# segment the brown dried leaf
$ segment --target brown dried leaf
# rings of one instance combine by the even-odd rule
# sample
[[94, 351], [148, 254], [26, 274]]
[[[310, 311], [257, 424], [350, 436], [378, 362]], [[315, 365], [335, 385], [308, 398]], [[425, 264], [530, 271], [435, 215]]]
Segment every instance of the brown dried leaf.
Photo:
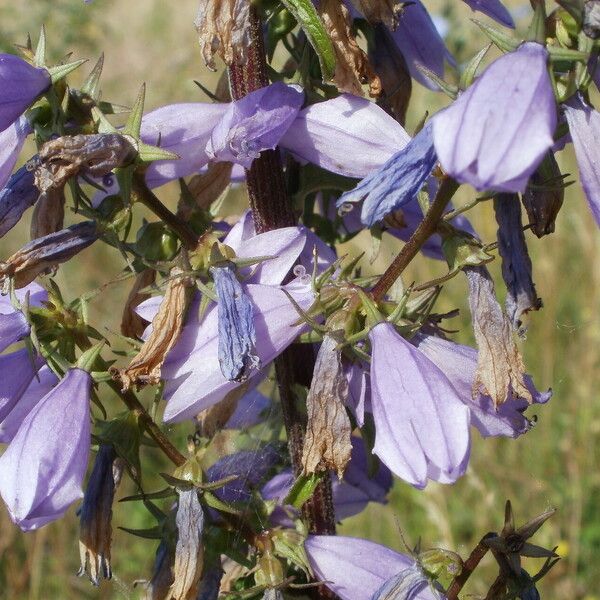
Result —
[[249, 21], [250, 0], [201, 0], [199, 9], [194, 23], [199, 36], [201, 51], [206, 65], [212, 70], [216, 70], [214, 59], [215, 53], [230, 67], [234, 62], [241, 65], [245, 63], [250, 40]]
[[473, 391], [478, 394], [481, 385], [484, 392], [490, 396], [497, 407], [513, 395], [525, 399], [531, 404], [532, 397], [524, 382], [524, 367], [522, 357], [513, 336], [511, 323], [496, 299], [494, 285], [486, 267], [470, 267], [464, 269], [469, 285], [469, 301], [475, 337], [479, 351], [477, 371]]
[[398, 24], [398, 18], [404, 2], [400, 0], [351, 0], [357, 10], [362, 13], [369, 22], [374, 23], [383, 23], [388, 26], [391, 30], [395, 30]]
[[358, 45], [351, 31], [352, 20], [348, 10], [339, 0], [321, 0], [319, 7], [320, 15], [333, 44], [336, 57], [336, 66], [333, 80], [339, 91], [364, 96], [361, 83], [369, 83], [369, 95], [376, 98], [381, 92], [381, 83], [370, 64], [368, 58], [364, 52]]
[[64, 185], [57, 187], [52, 187], [41, 193], [35, 205], [32, 217], [30, 229], [30, 235], [31, 239], [39, 238], [62, 229], [64, 225], [64, 206], [65, 202]]
[[197, 588], [202, 572], [203, 566], [204, 550], [202, 542], [202, 536], [204, 525], [204, 513], [198, 498], [198, 491], [193, 488], [189, 490], [178, 490], [179, 500], [176, 517], [177, 533], [177, 540], [174, 565], [174, 581], [168, 597], [174, 600], [183, 600], [196, 597]]
[[152, 332], [130, 364], [126, 369], [112, 371], [115, 378], [121, 380], [124, 392], [133, 384], [140, 386], [151, 384], [156, 384], [160, 381], [162, 365], [167, 355], [178, 340], [183, 324], [187, 307], [191, 296], [191, 285], [187, 277], [178, 276], [183, 272], [177, 267], [172, 269], [170, 274], [171, 278], [167, 286], [165, 295], [157, 313], [152, 322]]
[[146, 268], [136, 275], [135, 281], [126, 301], [123, 311], [121, 323], [121, 333], [126, 336], [132, 338], [139, 338], [149, 323], [136, 313], [135, 308], [151, 296], [147, 293], [141, 293], [141, 291], [154, 283], [156, 275], [156, 271], [150, 268]]
[[333, 334], [327, 334], [324, 339], [317, 355], [312, 383], [307, 399], [308, 421], [301, 462], [304, 474], [308, 474], [328, 469], [335, 469], [341, 479], [351, 454], [351, 424], [343, 402], [348, 397], [348, 383], [343, 370], [340, 351], [336, 349], [338, 343]]

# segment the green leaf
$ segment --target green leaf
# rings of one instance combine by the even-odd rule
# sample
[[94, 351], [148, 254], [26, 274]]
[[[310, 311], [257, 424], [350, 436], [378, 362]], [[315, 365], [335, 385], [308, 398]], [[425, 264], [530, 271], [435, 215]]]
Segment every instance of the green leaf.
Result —
[[202, 495], [204, 502], [210, 507], [217, 510], [235, 515], [239, 515], [240, 511], [227, 504], [219, 499], [214, 495], [211, 492], [205, 491]]
[[308, 475], [302, 475], [297, 478], [285, 499], [283, 503], [285, 505], [290, 505], [299, 510], [307, 500], [311, 497], [322, 478], [322, 473], [315, 473]]
[[155, 500], [168, 498], [173, 497], [177, 495], [175, 491], [172, 487], [168, 487], [163, 489], [156, 492], [144, 493], [137, 494], [125, 497], [120, 499], [119, 502], [126, 502], [144, 500]]
[[153, 526], [155, 527], [144, 529], [132, 529], [124, 527], [119, 527], [119, 529], [136, 536], [147, 539], [162, 539], [162, 527], [158, 526]]
[[318, 56], [322, 75], [324, 80], [332, 80], [335, 70], [335, 54], [333, 46], [322, 21], [319, 16], [311, 0], [281, 0], [284, 5], [294, 17], [305, 33], [309, 42]]

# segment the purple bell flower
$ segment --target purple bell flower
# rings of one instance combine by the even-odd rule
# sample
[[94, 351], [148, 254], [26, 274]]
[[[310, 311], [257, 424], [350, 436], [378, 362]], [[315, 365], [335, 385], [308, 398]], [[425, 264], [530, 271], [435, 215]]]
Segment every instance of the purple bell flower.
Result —
[[511, 28], [515, 28], [514, 20], [505, 6], [498, 0], [462, 0], [474, 11], [479, 11], [493, 19], [506, 27]]
[[459, 182], [468, 183], [478, 190], [490, 190], [504, 192], [523, 192], [531, 175], [553, 144], [553, 136], [557, 123], [557, 114], [554, 94], [547, 67], [548, 53], [545, 47], [535, 42], [524, 42], [516, 51], [506, 54], [492, 63], [450, 106], [436, 114], [432, 120], [435, 151], [444, 170]]
[[17, 56], [9, 54], [0, 54], [0, 132], [6, 129], [17, 120], [24, 111], [41, 95], [51, 87], [51, 79], [47, 70], [42, 68], [36, 68]]
[[253, 389], [246, 393], [238, 402], [235, 410], [224, 426], [228, 429], [247, 429], [264, 421], [271, 408], [272, 404], [272, 400], [257, 390]]
[[412, 201], [431, 173], [437, 161], [433, 147], [431, 123], [427, 123], [423, 128], [407, 145], [388, 160], [385, 165], [362, 180], [356, 188], [343, 194], [338, 200], [337, 204], [338, 208], [347, 203], [363, 202], [361, 213], [361, 222], [370, 227], [382, 219], [389, 213]]
[[31, 126], [26, 117], [22, 116], [3, 131], [0, 132], [0, 190], [5, 186], [10, 177], [27, 136], [32, 132]]
[[425, 488], [428, 478], [444, 483], [452, 483], [465, 473], [470, 451], [469, 426], [471, 413], [458, 395], [449, 379], [429, 358], [398, 334], [391, 323], [381, 322], [368, 333], [372, 348], [370, 373], [371, 385], [371, 402], [376, 431], [375, 445], [373, 451], [395, 474], [417, 488]]
[[213, 129], [226, 111], [227, 104], [191, 103], [183, 103], [163, 106], [143, 116], [140, 134], [142, 141], [148, 144], [155, 145], [178, 154], [181, 159], [172, 161], [156, 161], [150, 164], [146, 173], [146, 183], [152, 188], [161, 186], [170, 181], [199, 172], [210, 160], [205, 150]]
[[275, 148], [296, 117], [304, 100], [304, 92], [296, 86], [275, 82], [269, 86], [259, 89], [228, 105], [226, 111], [213, 130], [206, 147], [207, 154], [212, 160], [234, 162], [248, 168], [263, 150]]
[[3, 383], [0, 393], [0, 422], [5, 419], [13, 409], [32, 382], [38, 371], [45, 362], [38, 356], [32, 356], [28, 348], [23, 348], [14, 352], [0, 356], [0, 373]]
[[[471, 424], [475, 426], [483, 437], [503, 436], [515, 438], [531, 429], [532, 423], [522, 414], [529, 405], [524, 398], [509, 397], [496, 408], [491, 397], [483, 394], [478, 390], [473, 390], [477, 367], [477, 350], [463, 345], [434, 336], [419, 333], [411, 340], [418, 349], [446, 375], [463, 403], [470, 408]], [[535, 387], [530, 377], [525, 375], [524, 384], [530, 392], [534, 403], [546, 404], [553, 392], [539, 392]]]
[[34, 530], [60, 517], [74, 501], [83, 496], [81, 486], [87, 466], [91, 438], [89, 405], [92, 379], [88, 373], [76, 368], [70, 370], [55, 388], [46, 394], [25, 418], [16, 434], [0, 459], [0, 493], [8, 508], [12, 520], [24, 531]]
[[[363, 539], [343, 536], [310, 535], [305, 542], [305, 548], [312, 568], [318, 580], [325, 582], [326, 587], [333, 591], [341, 600], [372, 600], [378, 598], [378, 592], [390, 581], [406, 571], [417, 567], [415, 560], [410, 557], [373, 542]], [[410, 596], [406, 596], [412, 600], [435, 600], [441, 597], [429, 587], [423, 576], [420, 587]]]
[[311, 105], [301, 111], [280, 141], [280, 145], [300, 160], [313, 163], [332, 172], [351, 177], [364, 177], [382, 165], [401, 148], [408, 144], [410, 137], [399, 123], [378, 106], [368, 100], [347, 94], [342, 94], [336, 98]]
[[413, 78], [424, 86], [431, 89], [438, 89], [436, 85], [418, 69], [417, 65], [421, 65], [443, 79], [446, 61], [453, 65], [455, 64], [454, 59], [446, 47], [442, 38], [438, 32], [432, 19], [424, 5], [420, 0], [416, 0], [405, 6], [396, 29], [391, 35], [406, 61], [410, 73]]
[[564, 111], [573, 143], [580, 174], [582, 186], [595, 221], [600, 227], [600, 168], [597, 157], [598, 140], [600, 135], [600, 113], [587, 104], [580, 95], [574, 95], [564, 106]]

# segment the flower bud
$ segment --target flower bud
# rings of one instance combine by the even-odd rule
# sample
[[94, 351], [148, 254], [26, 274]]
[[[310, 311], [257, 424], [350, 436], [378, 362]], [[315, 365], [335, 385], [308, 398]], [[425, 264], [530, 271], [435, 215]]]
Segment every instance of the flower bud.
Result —
[[0, 192], [0, 238], [4, 235], [18, 223], [25, 211], [35, 203], [40, 193], [34, 184], [34, 174], [30, 167], [26, 164], [17, 170], [9, 179], [5, 187]]

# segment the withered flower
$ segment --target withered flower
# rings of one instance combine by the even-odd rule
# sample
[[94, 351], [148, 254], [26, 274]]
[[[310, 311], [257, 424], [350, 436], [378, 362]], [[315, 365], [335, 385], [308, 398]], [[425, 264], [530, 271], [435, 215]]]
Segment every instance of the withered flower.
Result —
[[521, 556], [537, 558], [558, 558], [555, 552], [527, 542], [556, 511], [552, 508], [535, 517], [517, 529], [515, 528], [511, 502], [507, 501], [505, 507], [505, 522], [500, 535], [488, 536], [484, 542], [492, 551], [502, 570], [507, 568], [518, 577], [521, 573]]
[[136, 313], [135, 308], [150, 297], [150, 294], [140, 292], [154, 283], [156, 276], [156, 272], [154, 269], [146, 268], [136, 275], [135, 281], [126, 301], [123, 311], [121, 323], [121, 333], [126, 336], [132, 338], [137, 338], [141, 336], [149, 322]]
[[500, 306], [495, 295], [494, 283], [486, 267], [470, 267], [464, 269], [469, 284], [469, 302], [475, 338], [479, 349], [477, 370], [474, 385], [474, 393], [478, 393], [480, 385], [486, 394], [490, 396], [497, 407], [510, 397], [521, 397], [531, 404], [532, 400], [531, 392], [525, 384], [523, 359], [512, 334], [512, 327], [510, 321]]
[[122, 135], [116, 133], [102, 134], [63, 136], [46, 142], [42, 147], [39, 153], [39, 162], [35, 174], [35, 184], [42, 193], [52, 187], [59, 187], [64, 186], [68, 179], [79, 174], [92, 177], [102, 177], [118, 167], [126, 166], [134, 161], [137, 155], [137, 151], [130, 141]]
[[538, 168], [533, 174], [527, 187], [522, 197], [523, 204], [527, 212], [529, 223], [534, 234], [540, 238], [555, 231], [555, 221], [564, 199], [564, 186], [562, 182], [562, 174], [553, 153], [548, 153]]
[[64, 225], [64, 207], [65, 201], [64, 186], [50, 188], [41, 194], [35, 205], [32, 217], [30, 229], [30, 236], [32, 240], [58, 231], [62, 229]]
[[140, 386], [159, 383], [161, 376], [161, 369], [167, 355], [178, 340], [183, 324], [192, 289], [188, 278], [182, 276], [183, 271], [179, 267], [175, 267], [171, 271], [165, 294], [158, 311], [152, 322], [152, 331], [137, 354], [132, 360], [127, 368], [113, 371], [113, 376], [121, 381], [125, 391], [133, 384]]
[[352, 31], [352, 20], [348, 10], [340, 0], [321, 0], [319, 4], [319, 12], [326, 29], [333, 44], [336, 58], [336, 64], [333, 80], [339, 91], [363, 96], [362, 83], [369, 83], [369, 95], [378, 96], [381, 91], [381, 83], [370, 64], [367, 56], [357, 43]]
[[172, 584], [174, 580], [173, 575], [174, 547], [166, 540], [162, 539], [158, 547], [157, 547], [151, 580], [146, 585], [145, 600], [165, 600], [168, 596]]
[[532, 265], [522, 227], [521, 208], [518, 195], [514, 194], [499, 194], [494, 200], [494, 207], [498, 228], [498, 242], [499, 252], [502, 259], [502, 274], [507, 288], [506, 309], [513, 326], [519, 333], [524, 334], [527, 328], [523, 326], [522, 316], [530, 311], [539, 310], [542, 306], [542, 301], [537, 295], [532, 276]]
[[39, 196], [39, 192], [34, 184], [34, 174], [32, 168], [32, 163], [28, 162], [13, 173], [7, 182], [5, 187], [0, 190], [0, 237], [3, 236], [19, 222], [24, 212], [35, 203]]
[[111, 569], [112, 507], [115, 491], [119, 484], [122, 475], [123, 467], [122, 461], [118, 460], [115, 451], [111, 445], [102, 444], [99, 449], [89, 481], [84, 496], [80, 516], [80, 541], [79, 541], [81, 565], [78, 575], [81, 576], [87, 573], [92, 583], [98, 587], [101, 576], [109, 580], [112, 575]]
[[246, 59], [246, 54], [250, 43], [249, 18], [250, 0], [201, 0], [197, 15], [194, 23], [199, 36], [201, 51], [206, 65], [212, 70], [216, 70], [214, 59], [216, 53], [229, 67], [234, 63], [243, 64]]
[[62, 230], [31, 241], [10, 257], [6, 262], [0, 263], [0, 282], [12, 276], [16, 289], [21, 288], [29, 284], [39, 275], [68, 260], [93, 243], [98, 237], [97, 225], [92, 221], [85, 221], [71, 226]]
[[174, 581], [170, 589], [170, 599], [175, 600], [186, 600], [189, 593], [194, 591], [199, 582], [203, 567], [204, 548], [202, 541], [202, 537], [204, 526], [204, 513], [198, 498], [198, 493], [195, 487], [189, 489], [178, 489], [179, 502], [176, 515], [177, 537], [174, 565]]
[[304, 473], [308, 474], [327, 469], [334, 469], [341, 479], [351, 455], [351, 424], [345, 408], [345, 401], [348, 395], [348, 383], [341, 360], [341, 353], [337, 346], [341, 339], [334, 331], [324, 337], [316, 359], [313, 377], [307, 400], [308, 421], [301, 462]]

